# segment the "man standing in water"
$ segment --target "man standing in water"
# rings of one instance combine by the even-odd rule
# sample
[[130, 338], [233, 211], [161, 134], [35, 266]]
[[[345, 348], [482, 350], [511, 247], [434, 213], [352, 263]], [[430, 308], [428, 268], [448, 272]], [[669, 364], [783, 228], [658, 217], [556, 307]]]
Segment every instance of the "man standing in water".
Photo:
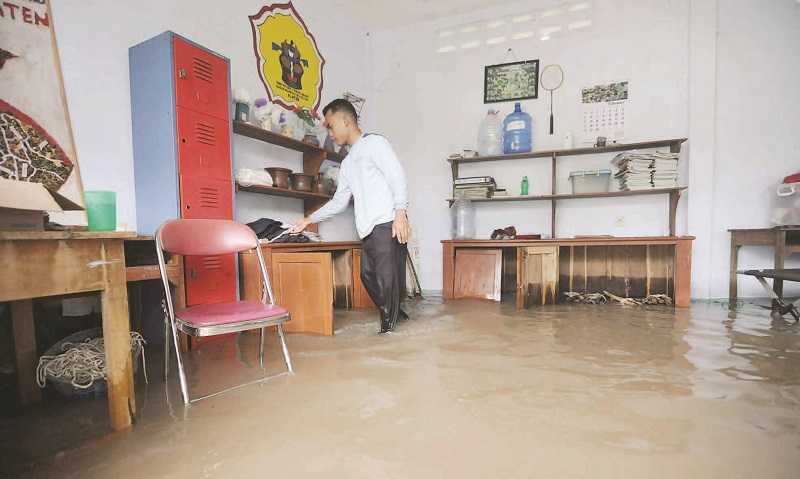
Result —
[[336, 145], [349, 145], [349, 153], [342, 163], [338, 178], [338, 186], [333, 198], [313, 214], [296, 222], [290, 230], [294, 233], [302, 231], [310, 224], [321, 222], [345, 210], [352, 195], [354, 202], [354, 208], [356, 227], [362, 242], [361, 278], [369, 295], [380, 311], [380, 333], [385, 333], [394, 329], [398, 319], [408, 319], [400, 307], [401, 297], [405, 282], [406, 244], [411, 233], [406, 211], [408, 206], [406, 177], [404, 171], [387, 139], [377, 134], [363, 133], [358, 124], [358, 115], [351, 103], [343, 99], [336, 99], [323, 108], [327, 128]]

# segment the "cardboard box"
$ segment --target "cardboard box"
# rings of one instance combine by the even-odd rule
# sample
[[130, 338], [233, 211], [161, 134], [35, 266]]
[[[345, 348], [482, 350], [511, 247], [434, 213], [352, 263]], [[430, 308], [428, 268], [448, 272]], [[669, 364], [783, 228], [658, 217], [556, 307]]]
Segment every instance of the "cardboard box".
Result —
[[56, 192], [50, 191], [40, 184], [0, 178], [0, 230], [44, 230], [45, 222], [45, 212], [50, 211], [58, 212], [83, 210], [83, 208]]

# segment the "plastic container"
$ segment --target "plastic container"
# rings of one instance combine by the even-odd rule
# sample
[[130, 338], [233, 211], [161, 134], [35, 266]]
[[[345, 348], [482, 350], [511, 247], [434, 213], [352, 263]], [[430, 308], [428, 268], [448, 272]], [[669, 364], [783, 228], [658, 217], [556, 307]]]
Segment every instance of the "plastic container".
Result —
[[772, 212], [772, 224], [777, 226], [790, 225], [800, 225], [800, 182], [794, 183], [784, 183], [779, 185], [777, 189]]
[[524, 176], [521, 182], [521, 186], [520, 195], [524, 196], [528, 195], [529, 185], [528, 177]]
[[475, 207], [469, 199], [459, 198], [454, 201], [451, 208], [452, 228], [451, 232], [453, 239], [474, 239], [476, 230], [475, 225]]
[[88, 221], [88, 227], [90, 231], [114, 231], [116, 228], [116, 193], [112, 191], [84, 191], [85, 204]]
[[571, 172], [569, 176], [572, 188], [572, 194], [593, 193], [600, 193], [609, 191], [611, 171], [606, 169], [600, 170], [583, 170]]
[[524, 153], [532, 151], [533, 146], [532, 137], [532, 128], [533, 124], [532, 117], [527, 113], [521, 111], [521, 104], [517, 102], [513, 113], [509, 114], [503, 121], [503, 152], [507, 154]]
[[503, 150], [503, 140], [502, 125], [498, 111], [489, 109], [485, 117], [480, 124], [478, 136], [478, 154], [481, 156], [493, 156], [502, 154]]

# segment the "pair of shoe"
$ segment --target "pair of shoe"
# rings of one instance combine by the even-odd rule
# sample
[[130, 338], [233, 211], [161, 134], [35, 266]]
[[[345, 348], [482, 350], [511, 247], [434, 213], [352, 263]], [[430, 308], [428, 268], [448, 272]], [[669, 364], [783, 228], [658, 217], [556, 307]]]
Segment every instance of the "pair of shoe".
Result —
[[514, 239], [517, 234], [516, 228], [513, 226], [509, 226], [503, 229], [496, 229], [492, 232], [491, 239]]
[[383, 318], [388, 318], [389, 314], [384, 314], [384, 310], [381, 308], [381, 326], [380, 330], [378, 334], [385, 334], [394, 330], [396, 326], [397, 320], [402, 321], [407, 321], [410, 319], [407, 313], [401, 308], [399, 309], [398, 319], [391, 323]]

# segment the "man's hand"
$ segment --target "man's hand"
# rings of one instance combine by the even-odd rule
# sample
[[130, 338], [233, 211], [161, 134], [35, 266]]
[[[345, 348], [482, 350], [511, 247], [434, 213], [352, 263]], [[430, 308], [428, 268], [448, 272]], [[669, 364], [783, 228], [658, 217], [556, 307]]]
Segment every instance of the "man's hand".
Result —
[[303, 218], [299, 220], [292, 224], [292, 225], [289, 229], [289, 233], [294, 234], [300, 233], [307, 228], [310, 223], [307, 218]]
[[395, 217], [392, 226], [392, 237], [397, 238], [398, 242], [405, 245], [409, 239], [411, 231], [410, 225], [407, 217], [406, 210], [395, 210]]

